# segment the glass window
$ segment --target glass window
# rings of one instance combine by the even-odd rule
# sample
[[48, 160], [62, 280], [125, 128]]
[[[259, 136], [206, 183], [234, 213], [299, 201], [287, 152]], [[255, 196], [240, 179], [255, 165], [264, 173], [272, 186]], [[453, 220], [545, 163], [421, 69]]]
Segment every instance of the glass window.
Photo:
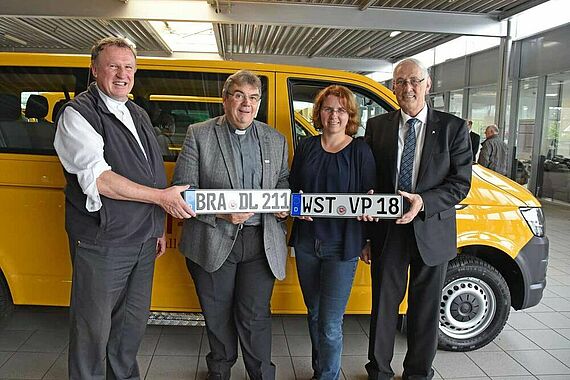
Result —
[[570, 72], [548, 76], [547, 81], [543, 131], [540, 156], [545, 157], [542, 190], [542, 196], [565, 202], [570, 202]]
[[[302, 81], [293, 80], [289, 82], [291, 87], [292, 99], [292, 113], [294, 122], [295, 140], [295, 145], [300, 139], [319, 133], [313, 128], [312, 116], [314, 100], [319, 91], [331, 84], [330, 82]], [[366, 123], [368, 119], [392, 110], [384, 101], [371, 94], [367, 91], [357, 87], [349, 86], [355, 95], [360, 114], [360, 126], [355, 136], [364, 136], [365, 132]]]
[[429, 95], [431, 102], [433, 110], [434, 109], [441, 111], [445, 111], [444, 95], [442, 93], [440, 94], [431, 94]]
[[492, 85], [475, 88], [469, 90], [468, 109], [468, 118], [473, 121], [472, 131], [484, 136], [484, 131], [487, 126], [494, 123], [496, 102], [496, 85]]
[[[134, 101], [146, 110], [152, 122], [166, 160], [174, 160], [182, 146], [188, 126], [224, 114], [221, 96], [223, 85], [230, 73], [212, 73], [190, 72], [147, 70], [137, 70], [135, 82], [132, 92]], [[262, 76], [262, 96], [256, 120], [267, 122], [267, 78]]]
[[[2, 67], [0, 71], [0, 151], [54, 154], [53, 143], [55, 128], [53, 121], [54, 110], [58, 109], [66, 99], [72, 98], [73, 94], [85, 90], [88, 80], [89, 70], [72, 68]], [[147, 70], [137, 70], [135, 82], [130, 98], [147, 111], [155, 129], [156, 135], [166, 157], [174, 159], [182, 145], [188, 125], [223, 114], [221, 94], [224, 82], [231, 73], [212, 73]], [[263, 122], [267, 122], [267, 91], [268, 79], [262, 76], [262, 97], [257, 119]]]
[[517, 134], [515, 143], [516, 149], [516, 158], [517, 162], [516, 181], [524, 186], [528, 184], [529, 175], [533, 172], [532, 167], [533, 144], [536, 122], [536, 109], [538, 85], [538, 78], [527, 78], [520, 81], [519, 90], [519, 104], [517, 126]]
[[450, 99], [449, 108], [449, 113], [459, 117], [462, 117], [463, 102], [463, 90], [458, 90], [454, 91], [449, 92]]
[[511, 115], [511, 111], [510, 106], [511, 106], [512, 88], [512, 81], [509, 81], [507, 85], [507, 92], [505, 102], [506, 100], [506, 108], [504, 126], [505, 131], [504, 132], [504, 136], [505, 140], [508, 140], [509, 132], [510, 119]]
[[53, 121], [53, 110], [67, 98], [71, 97], [79, 83], [86, 83], [88, 69], [28, 67], [0, 67], [0, 151], [42, 154], [55, 154], [53, 143], [55, 132], [55, 127]]

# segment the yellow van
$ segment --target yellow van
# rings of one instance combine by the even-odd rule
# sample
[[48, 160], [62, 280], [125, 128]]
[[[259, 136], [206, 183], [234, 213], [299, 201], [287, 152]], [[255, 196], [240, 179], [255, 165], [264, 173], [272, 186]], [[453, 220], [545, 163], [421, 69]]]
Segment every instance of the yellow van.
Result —
[[[64, 226], [64, 180], [62, 169], [51, 145], [55, 128], [51, 118], [56, 108], [75, 94], [85, 90], [90, 80], [88, 56], [15, 53], [0, 53], [0, 313], [6, 313], [12, 304], [66, 306], [70, 296], [71, 266]], [[544, 221], [540, 203], [524, 188], [512, 181], [474, 164], [472, 188], [468, 198], [458, 207], [458, 258], [450, 263], [441, 305], [440, 346], [445, 349], [462, 351], [479, 348], [490, 342], [503, 329], [511, 306], [517, 309], [532, 307], [540, 301], [545, 284], [549, 240], [544, 235]], [[220, 95], [225, 78], [239, 69], [246, 68], [257, 73], [262, 78], [263, 94], [257, 118], [273, 126], [288, 138], [291, 158], [299, 140], [316, 132], [308, 119], [315, 94], [322, 88], [332, 83], [344, 84], [355, 92], [360, 109], [362, 126], [357, 134], [363, 136], [367, 118], [395, 109], [397, 104], [391, 91], [364, 76], [339, 71], [279, 65], [139, 58], [132, 99], [147, 110], [153, 121], [163, 112], [171, 113], [176, 123], [175, 133], [169, 136], [170, 146], [165, 158], [167, 173], [171, 177], [177, 152], [182, 143], [187, 125], [222, 114]], [[176, 249], [182, 221], [167, 218], [168, 252], [157, 262], [151, 310], [165, 312], [199, 312], [199, 304], [182, 256]], [[273, 312], [278, 314], [305, 313], [292, 253], [286, 280], [276, 283], [272, 301]], [[359, 264], [347, 313], [369, 314], [371, 303], [369, 266]], [[405, 313], [405, 299], [400, 310]]]

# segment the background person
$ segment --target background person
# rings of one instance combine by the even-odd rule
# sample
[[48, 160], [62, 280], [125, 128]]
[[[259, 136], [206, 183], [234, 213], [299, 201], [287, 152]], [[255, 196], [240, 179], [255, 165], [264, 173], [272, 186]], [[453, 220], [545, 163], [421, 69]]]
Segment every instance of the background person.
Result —
[[[377, 169], [376, 193], [400, 193], [410, 208], [401, 218], [394, 221], [387, 220], [372, 224], [370, 234], [372, 242], [371, 264], [372, 282], [372, 310], [370, 330], [369, 361], [366, 365], [369, 379], [390, 379], [394, 374], [390, 364], [392, 360], [399, 305], [404, 296], [409, 275], [407, 322], [407, 351], [404, 361], [403, 379], [431, 379], [434, 374], [432, 363], [436, 353], [438, 338], [440, 295], [445, 278], [448, 261], [456, 256], [456, 229], [455, 206], [467, 195], [470, 188], [472, 156], [466, 122], [450, 114], [427, 108], [425, 98], [431, 87], [431, 80], [427, 71], [418, 60], [407, 58], [396, 65], [393, 76], [393, 89], [401, 109], [368, 119], [366, 134], [374, 153]], [[362, 260], [369, 261], [370, 257], [365, 255]]]
[[478, 163], [483, 166], [495, 171], [500, 174], [507, 176], [507, 154], [508, 150], [507, 146], [498, 134], [499, 134], [499, 129], [494, 123], [485, 129], [485, 136], [486, 138], [482, 145], [478, 160]]
[[[206, 357], [209, 379], [229, 379], [232, 365], [236, 362], [238, 336], [247, 373], [252, 380], [275, 378], [275, 367], [271, 360], [271, 319], [270, 304], [275, 278], [284, 279], [287, 255], [284, 219], [288, 211], [277, 215], [244, 213], [209, 215], [199, 215], [184, 222], [179, 250], [187, 257], [186, 262], [195, 285], [205, 319], [210, 348], [210, 352]], [[288, 148], [284, 137], [271, 127], [254, 119], [258, 109], [261, 96], [261, 80], [250, 71], [239, 71], [226, 79], [222, 93], [224, 115], [189, 127], [175, 170], [173, 183], [186, 184], [197, 189], [288, 189]]]
[[64, 105], [58, 119], [54, 146], [65, 170], [66, 185], [66, 228], [69, 239], [73, 271], [70, 317], [69, 378], [75, 380], [112, 378], [117, 379], [140, 379], [136, 357], [149, 315], [150, 300], [155, 259], [164, 253], [166, 246], [164, 235], [165, 210], [177, 218], [191, 217], [192, 211], [179, 195], [188, 186], [176, 186], [166, 189], [166, 179], [162, 157], [155, 139], [152, 125], [145, 111], [127, 98], [133, 87], [136, 68], [136, 52], [134, 47], [124, 39], [111, 37], [101, 40], [92, 49], [91, 70], [96, 82], [91, 84], [88, 89]]
[[175, 132], [175, 120], [173, 115], [168, 112], [163, 111], [160, 115], [157, 122], [158, 133], [156, 137], [159, 146], [163, 156], [170, 156], [175, 155], [169, 148], [173, 145], [171, 137]]
[[471, 146], [473, 154], [473, 162], [476, 162], [477, 158], [477, 154], [479, 150], [480, 144], [480, 135], [472, 131], [472, 127], [473, 123], [472, 120], [468, 120], [467, 123], [471, 144]]
[[[307, 218], [295, 218], [290, 244], [295, 247], [296, 264], [304, 300], [308, 310], [308, 323], [312, 346], [312, 365], [315, 379], [339, 379], [343, 340], [342, 331], [343, 317], [351, 290], [358, 259], [362, 249], [366, 244], [363, 222], [354, 219], [332, 218]], [[293, 160], [290, 177], [291, 188], [293, 192], [303, 191], [313, 193], [364, 193], [373, 188], [375, 181], [375, 164], [370, 148], [362, 138], [354, 139], [350, 137], [357, 132], [359, 124], [358, 107], [353, 93], [344, 86], [332, 85], [320, 91], [314, 102], [313, 121], [316, 128], [322, 130], [322, 135], [310, 137], [300, 141]]]

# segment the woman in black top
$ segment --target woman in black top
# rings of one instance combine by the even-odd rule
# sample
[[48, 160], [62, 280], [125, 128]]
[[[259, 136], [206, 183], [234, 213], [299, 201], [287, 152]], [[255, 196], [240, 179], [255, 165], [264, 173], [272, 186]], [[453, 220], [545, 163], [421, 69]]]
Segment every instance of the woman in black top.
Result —
[[[313, 378], [333, 380], [339, 379], [342, 347], [342, 323], [359, 256], [366, 243], [364, 223], [356, 219], [303, 217], [295, 219], [290, 243], [295, 249], [297, 269], [302, 292], [308, 311], [308, 323], [312, 346], [312, 356]], [[358, 110], [354, 94], [346, 87], [335, 85], [322, 89], [314, 101], [313, 120], [315, 127], [322, 130], [322, 134], [301, 140], [295, 152], [289, 179], [292, 192], [323, 193], [365, 193], [374, 187], [375, 179], [375, 163], [371, 150], [362, 138], [352, 138], [359, 126]]]

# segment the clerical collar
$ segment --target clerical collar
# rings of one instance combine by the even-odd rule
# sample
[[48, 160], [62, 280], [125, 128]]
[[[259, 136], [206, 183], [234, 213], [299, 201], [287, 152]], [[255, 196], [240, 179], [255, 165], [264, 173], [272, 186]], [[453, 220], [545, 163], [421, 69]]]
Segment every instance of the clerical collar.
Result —
[[239, 136], [243, 136], [247, 134], [248, 131], [252, 128], [253, 124], [253, 122], [245, 129], [240, 129], [236, 128], [228, 122], [229, 123], [227, 123], [230, 130], [231, 131], [235, 134]]

